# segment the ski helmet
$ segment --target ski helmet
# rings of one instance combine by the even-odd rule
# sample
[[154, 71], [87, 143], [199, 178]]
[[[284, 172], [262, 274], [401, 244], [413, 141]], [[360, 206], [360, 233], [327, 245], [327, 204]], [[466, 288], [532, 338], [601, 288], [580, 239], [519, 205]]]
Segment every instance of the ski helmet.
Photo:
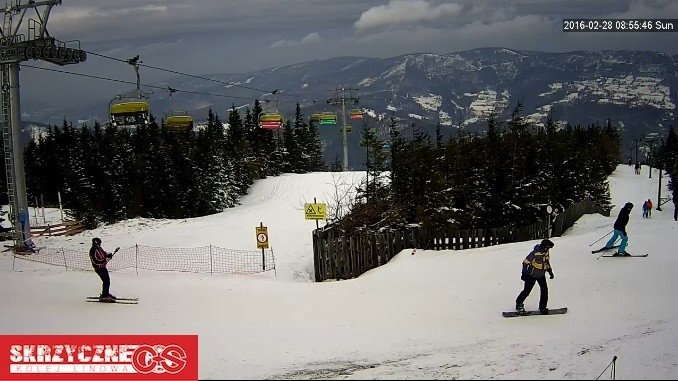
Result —
[[96, 245], [100, 245], [102, 241], [101, 240], [100, 238], [96, 237], [92, 239], [92, 244]]
[[554, 243], [551, 241], [547, 239], [543, 239], [539, 245], [539, 249], [543, 251], [546, 251], [553, 247], [554, 247]]
[[632, 209], [634, 205], [630, 202], [627, 202], [624, 207], [627, 209]]

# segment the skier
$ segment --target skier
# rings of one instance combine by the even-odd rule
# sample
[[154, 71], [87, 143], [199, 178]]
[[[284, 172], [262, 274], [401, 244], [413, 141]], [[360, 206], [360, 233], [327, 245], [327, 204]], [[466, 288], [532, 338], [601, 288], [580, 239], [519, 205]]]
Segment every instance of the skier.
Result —
[[548, 314], [549, 311], [547, 307], [548, 297], [548, 289], [545, 275], [548, 271], [551, 280], [554, 276], [550, 263], [549, 254], [549, 250], [554, 247], [554, 243], [548, 239], [544, 239], [537, 245], [533, 249], [522, 262], [522, 273], [521, 278], [524, 282], [524, 289], [521, 291], [516, 300], [516, 309], [519, 314], [525, 314], [524, 301], [529, 295], [535, 284], [539, 282], [540, 290], [539, 310], [541, 314]]
[[117, 247], [114, 253], [107, 253], [101, 246], [102, 242], [100, 238], [96, 237], [92, 239], [92, 246], [89, 251], [89, 256], [94, 270], [102, 281], [102, 292], [99, 298], [100, 301], [105, 302], [115, 302], [116, 297], [109, 293], [110, 285], [110, 277], [106, 266], [113, 256], [119, 249]]
[[609, 250], [617, 239], [619, 237], [621, 237], [621, 242], [616, 253], [612, 256], [626, 256], [631, 255], [625, 251], [628, 240], [628, 235], [626, 231], [626, 226], [629, 221], [630, 213], [633, 207], [633, 203], [627, 202], [624, 207], [620, 210], [619, 214], [613, 226], [614, 230], [614, 234], [606, 244], [603, 250]]

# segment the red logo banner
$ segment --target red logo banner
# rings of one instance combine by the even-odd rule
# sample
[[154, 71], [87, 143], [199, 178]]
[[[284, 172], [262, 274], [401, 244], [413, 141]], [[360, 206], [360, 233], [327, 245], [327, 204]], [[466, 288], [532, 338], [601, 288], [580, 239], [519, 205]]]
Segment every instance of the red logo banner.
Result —
[[0, 335], [0, 380], [122, 380], [126, 381], [139, 380], [189, 380], [193, 381], [198, 380], [198, 335]]

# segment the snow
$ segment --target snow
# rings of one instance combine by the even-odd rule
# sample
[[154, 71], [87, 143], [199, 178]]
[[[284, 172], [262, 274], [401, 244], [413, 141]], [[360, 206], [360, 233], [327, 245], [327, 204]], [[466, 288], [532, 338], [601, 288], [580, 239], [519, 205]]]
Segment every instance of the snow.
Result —
[[[674, 294], [678, 284], [675, 246], [678, 222], [673, 221], [673, 203], [662, 204], [662, 211], [653, 210], [651, 219], [642, 219], [641, 203], [650, 197], [657, 206], [658, 174], [655, 170], [649, 179], [647, 166], [636, 176], [631, 166], [620, 165], [609, 179], [614, 206], [611, 216], [586, 215], [561, 237], [555, 237], [551, 257], [555, 278], [549, 281], [549, 308], [568, 306], [568, 314], [505, 319], [500, 315], [502, 310], [512, 310], [521, 287], [520, 272], [522, 260], [538, 240], [460, 251], [404, 250], [389, 263], [351, 280], [314, 283], [311, 237], [316, 222], [303, 219], [303, 202], [333, 203], [365, 174], [360, 172], [288, 175], [257, 181], [240, 205], [215, 215], [178, 221], [137, 219], [106, 226], [71, 237], [41, 237], [34, 240], [37, 245], [82, 250], [84, 256], [94, 235], [102, 238], [104, 248], [110, 251], [117, 246], [196, 247], [209, 244], [227, 248], [255, 250], [255, 226], [266, 225], [276, 258], [276, 271], [246, 276], [214, 275], [167, 272], [111, 272], [113, 294], [140, 297], [140, 304], [131, 306], [84, 303], [83, 298], [100, 292], [100, 279], [92, 272], [66, 270], [17, 258], [6, 252], [0, 254], [0, 325], [2, 334], [197, 334], [199, 338], [199, 379], [323, 378], [352, 379], [610, 379], [610, 363], [616, 355], [615, 372], [620, 379], [675, 379], [678, 375], [678, 306]], [[650, 253], [648, 258], [599, 258], [589, 250], [604, 245], [621, 205], [629, 201], [635, 204], [629, 225], [629, 253]], [[537, 285], [526, 301], [527, 309], [536, 309], [540, 293]], [[662, 179], [662, 197], [669, 196], [666, 177]]]
[[434, 111], [440, 108], [442, 104], [442, 96], [430, 93], [428, 95], [416, 96], [413, 97], [413, 100], [418, 104], [425, 110], [430, 111]]

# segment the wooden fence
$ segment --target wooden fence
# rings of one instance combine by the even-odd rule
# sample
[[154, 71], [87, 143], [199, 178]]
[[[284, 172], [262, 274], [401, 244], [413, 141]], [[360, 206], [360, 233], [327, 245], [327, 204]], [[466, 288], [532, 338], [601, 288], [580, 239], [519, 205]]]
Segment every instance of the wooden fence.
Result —
[[65, 235], [69, 236], [77, 234], [83, 232], [85, 229], [83, 221], [63, 221], [62, 223], [54, 224], [49, 224], [42, 226], [31, 226], [30, 228], [32, 237], [47, 236], [58, 236]]
[[397, 230], [380, 231], [378, 232], [362, 229], [349, 233], [339, 231], [336, 226], [331, 224], [313, 231], [313, 242], [315, 277], [316, 282], [332, 279], [351, 279], [386, 263], [403, 250], [419, 248], [429, 250], [459, 250], [559, 236], [572, 226], [583, 214], [598, 213], [609, 216], [609, 210], [603, 210], [590, 200], [585, 200], [570, 207], [549, 221], [545, 220], [523, 227], [510, 226], [488, 229], [459, 230], [451, 226], [443, 228], [431, 229], [415, 226]]
[[[31, 238], [43, 236], [60, 236], [64, 235], [71, 236], [83, 232], [85, 229], [83, 221], [66, 221], [56, 224], [49, 224], [42, 226], [31, 226], [30, 229]], [[0, 232], [0, 241], [19, 239], [20, 235], [15, 237], [15, 232], [13, 228], [4, 232]]]

